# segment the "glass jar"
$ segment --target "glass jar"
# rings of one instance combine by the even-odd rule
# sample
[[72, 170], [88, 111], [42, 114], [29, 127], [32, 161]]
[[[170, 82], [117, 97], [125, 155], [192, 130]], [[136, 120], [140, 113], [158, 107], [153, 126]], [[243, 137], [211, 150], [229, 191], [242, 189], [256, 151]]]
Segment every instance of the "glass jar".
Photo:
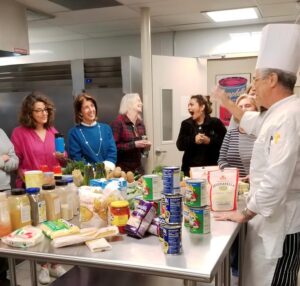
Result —
[[5, 192], [0, 192], [0, 237], [7, 235], [12, 232], [12, 229], [10, 217], [8, 204], [8, 200]]
[[46, 210], [47, 220], [56, 220], [61, 218], [60, 199], [58, 194], [55, 188], [55, 185], [43, 185], [41, 194], [46, 203]]
[[30, 203], [31, 211], [32, 225], [35, 226], [45, 221], [46, 221], [46, 204], [40, 193], [40, 189], [38, 188], [28, 188], [27, 190], [26, 188], [27, 195], [29, 199]]
[[68, 186], [68, 182], [64, 180], [57, 180], [56, 183], [56, 189], [60, 198], [61, 208], [61, 217], [66, 220], [71, 220], [73, 217], [73, 195], [71, 191], [69, 190]]
[[30, 203], [25, 191], [25, 189], [12, 189], [11, 192], [11, 196], [8, 197], [8, 201], [10, 216], [12, 226], [12, 230], [15, 230], [22, 227], [27, 225], [31, 225], [31, 212]]
[[130, 215], [129, 205], [128, 201], [124, 201], [126, 200], [122, 201], [115, 201], [110, 204], [110, 224], [118, 227], [120, 233], [125, 233], [125, 225], [126, 225]]

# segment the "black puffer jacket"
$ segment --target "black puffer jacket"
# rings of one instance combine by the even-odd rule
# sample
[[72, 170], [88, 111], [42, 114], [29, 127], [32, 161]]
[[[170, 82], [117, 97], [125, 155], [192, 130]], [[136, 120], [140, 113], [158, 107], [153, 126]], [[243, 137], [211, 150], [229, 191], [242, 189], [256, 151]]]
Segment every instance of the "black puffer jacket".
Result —
[[[180, 151], [184, 151], [181, 170], [183, 171], [186, 176], [189, 176], [189, 168], [196, 166], [208, 166], [217, 165], [218, 158], [221, 145], [222, 145], [223, 139], [226, 133], [226, 129], [222, 122], [218, 118], [206, 116], [204, 121], [202, 125], [198, 125], [191, 117], [183, 121], [182, 121], [180, 130], [178, 138], [176, 143], [177, 147]], [[204, 144], [195, 144], [195, 136], [199, 133], [203, 133], [210, 138], [210, 143], [206, 145]]]

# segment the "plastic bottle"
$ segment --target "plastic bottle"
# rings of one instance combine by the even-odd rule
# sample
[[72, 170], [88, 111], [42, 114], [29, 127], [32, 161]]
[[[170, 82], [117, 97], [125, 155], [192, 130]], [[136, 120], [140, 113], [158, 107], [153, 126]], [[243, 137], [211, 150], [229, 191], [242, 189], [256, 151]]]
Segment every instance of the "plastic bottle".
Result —
[[57, 152], [64, 153], [65, 149], [65, 144], [63, 135], [60, 133], [56, 133], [55, 136], [55, 151]]
[[8, 201], [10, 216], [12, 226], [12, 230], [15, 230], [22, 227], [27, 225], [31, 225], [31, 212], [30, 203], [25, 191], [25, 189], [12, 189], [11, 192], [11, 196], [8, 197]]
[[40, 189], [38, 188], [28, 188], [27, 190], [26, 188], [27, 195], [29, 199], [30, 203], [31, 211], [32, 225], [35, 226], [47, 220], [46, 213], [46, 204], [44, 199], [40, 194]]
[[66, 220], [71, 220], [73, 217], [73, 195], [71, 191], [69, 190], [68, 186], [68, 182], [64, 180], [57, 180], [56, 183], [56, 189], [59, 195], [61, 204], [61, 217]]
[[0, 192], [0, 237], [7, 235], [12, 232], [12, 229], [10, 217], [8, 204], [8, 200], [5, 192]]
[[78, 215], [79, 213], [80, 204], [79, 197], [78, 187], [74, 184], [73, 180], [73, 176], [71, 175], [64, 175], [63, 174], [62, 179], [68, 181], [68, 186], [69, 192], [73, 193], [72, 194], [73, 200], [73, 215]]
[[46, 208], [47, 220], [56, 220], [61, 218], [60, 199], [58, 193], [56, 192], [55, 185], [43, 185], [41, 194], [46, 203]]

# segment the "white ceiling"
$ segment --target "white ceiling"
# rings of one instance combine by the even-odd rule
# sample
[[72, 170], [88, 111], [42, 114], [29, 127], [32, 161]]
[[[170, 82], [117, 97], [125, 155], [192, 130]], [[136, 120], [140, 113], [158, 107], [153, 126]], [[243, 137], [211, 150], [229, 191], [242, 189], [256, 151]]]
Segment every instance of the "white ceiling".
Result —
[[[119, 6], [81, 10], [71, 10], [67, 8], [53, 3], [47, 0], [16, 0], [30, 9], [42, 12], [52, 17], [47, 19], [39, 19], [32, 16], [28, 17], [29, 25], [29, 35], [30, 43], [35, 43], [56, 41], [69, 40], [138, 34], [140, 29], [140, 11], [141, 7], [150, 7], [151, 15], [152, 32], [165, 32], [212, 28], [216, 28], [228, 26], [234, 26], [280, 22], [295, 22], [300, 12], [300, 7], [299, 0], [187, 0], [116, 0], [124, 5]], [[256, 20], [244, 21], [239, 21], [228, 23], [214, 23], [200, 13], [202, 11], [208, 11], [224, 9], [242, 8], [245, 7], [257, 7], [262, 17]]]

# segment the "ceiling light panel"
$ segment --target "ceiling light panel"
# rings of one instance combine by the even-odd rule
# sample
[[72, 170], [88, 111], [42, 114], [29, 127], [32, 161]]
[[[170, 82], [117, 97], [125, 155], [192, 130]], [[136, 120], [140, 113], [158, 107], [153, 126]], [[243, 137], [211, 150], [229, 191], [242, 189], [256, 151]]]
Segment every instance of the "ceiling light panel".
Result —
[[257, 10], [258, 9], [251, 7], [253, 8], [245, 8], [239, 9], [225, 10], [215, 11], [205, 12], [205, 14], [215, 22], [220, 22], [237, 21], [244, 20], [257, 19], [259, 14]]

